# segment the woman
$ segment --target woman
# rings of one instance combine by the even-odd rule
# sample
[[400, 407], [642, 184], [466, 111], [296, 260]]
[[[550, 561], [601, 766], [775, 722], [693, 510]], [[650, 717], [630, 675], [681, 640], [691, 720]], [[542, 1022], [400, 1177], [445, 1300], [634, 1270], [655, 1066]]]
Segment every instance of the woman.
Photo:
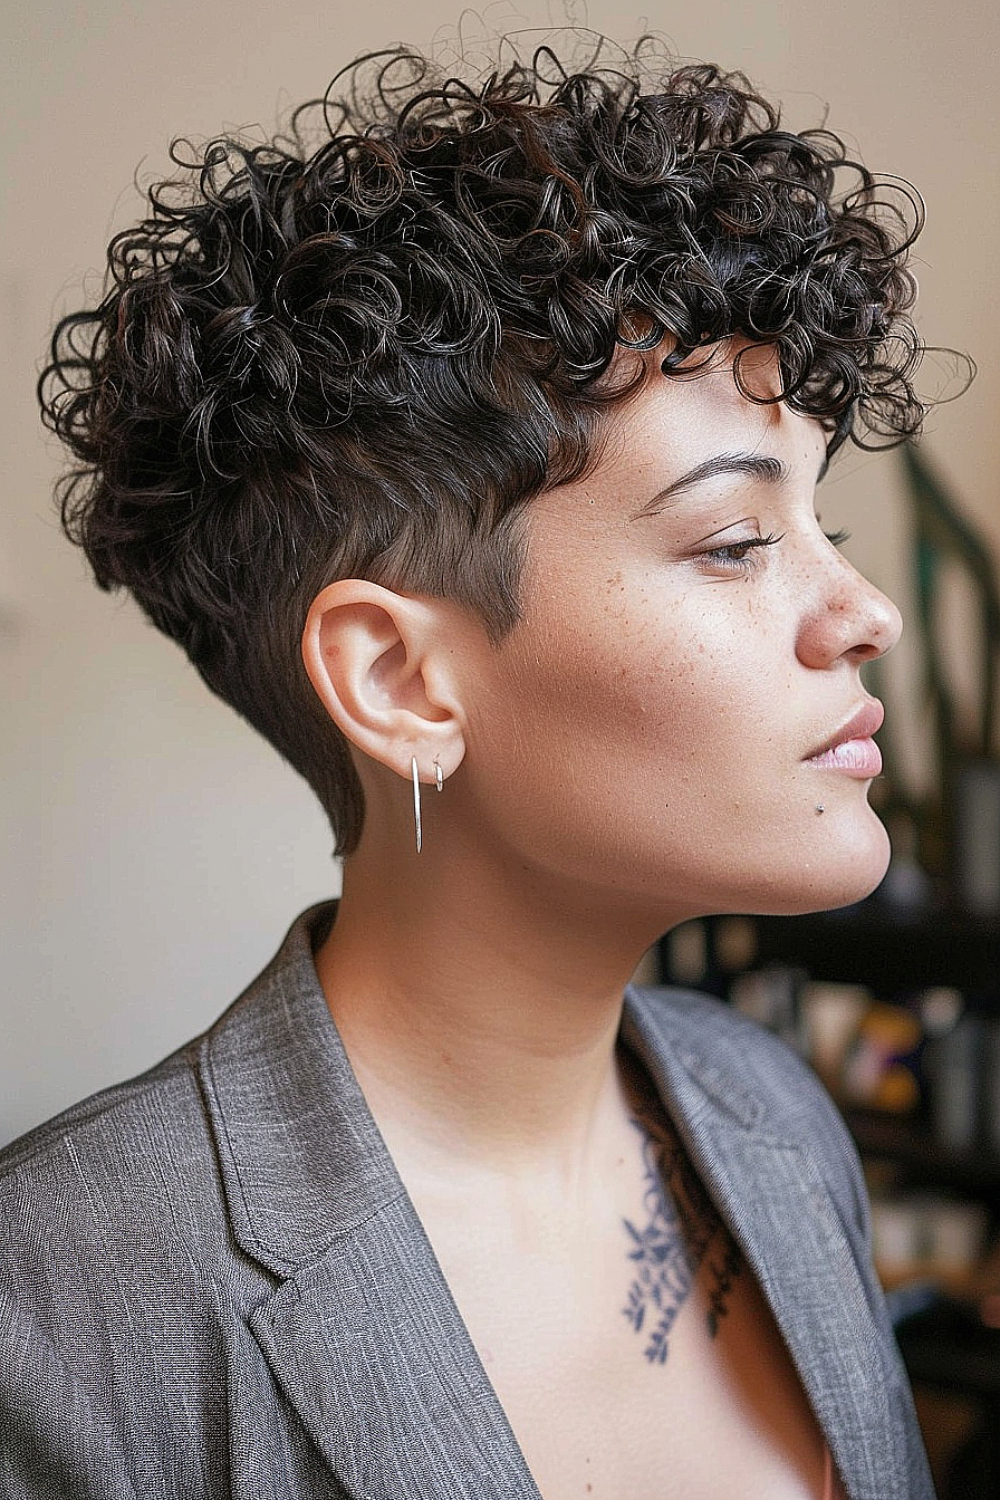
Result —
[[1, 1478], [11, 1496], [545, 1496], [902, 1500], [932, 1495], [910, 1397], [872, 1269], [865, 1190], [844, 1126], [808, 1071], [768, 1035], [707, 998], [627, 987], [638, 957], [665, 929], [698, 913], [810, 911], [859, 899], [885, 872], [887, 837], [867, 802], [881, 713], [859, 675], [899, 634], [896, 609], [840, 555], [814, 511], [815, 484], [843, 440], [916, 431], [907, 236], [830, 134], [790, 135], [742, 77], [699, 66], [653, 78], [641, 56], [570, 72], [546, 52], [476, 85], [432, 80], [428, 64], [403, 51], [360, 63], [315, 141], [301, 112], [293, 139], [258, 149], [214, 143], [181, 189], [160, 188], [149, 220], [113, 242], [105, 301], [63, 322], [43, 384], [44, 411], [80, 462], [63, 495], [64, 519], [105, 587], [126, 586], [221, 695], [267, 735], [318, 791], [345, 859], [342, 899], [300, 917], [272, 965], [207, 1034], [144, 1076], [85, 1103], [5, 1152]]

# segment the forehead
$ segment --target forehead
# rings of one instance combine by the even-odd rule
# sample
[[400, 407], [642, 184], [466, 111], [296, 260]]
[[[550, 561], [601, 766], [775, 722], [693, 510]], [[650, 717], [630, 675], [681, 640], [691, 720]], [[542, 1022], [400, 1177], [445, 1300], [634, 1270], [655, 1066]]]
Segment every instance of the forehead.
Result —
[[621, 351], [606, 379], [624, 388], [639, 372], [643, 378], [632, 393], [610, 408], [597, 435], [596, 460], [586, 478], [554, 489], [536, 503], [543, 509], [573, 507], [582, 498], [615, 512], [618, 502], [629, 507], [629, 512], [697, 467], [725, 455], [746, 455], [777, 460], [791, 477], [813, 485], [826, 452], [826, 435], [819, 420], [795, 412], [779, 399], [781, 376], [775, 350], [734, 340], [697, 352], [675, 371], [665, 375], [660, 368], [669, 346], [644, 353]]

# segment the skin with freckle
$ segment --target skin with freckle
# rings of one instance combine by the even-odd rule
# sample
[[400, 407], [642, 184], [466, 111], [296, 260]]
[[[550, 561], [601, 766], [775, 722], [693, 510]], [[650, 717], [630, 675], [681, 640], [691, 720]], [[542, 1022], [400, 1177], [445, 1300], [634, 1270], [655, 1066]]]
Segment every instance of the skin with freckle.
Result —
[[[842, 904], [868, 893], [883, 875], [889, 850], [883, 826], [867, 804], [867, 784], [806, 764], [808, 756], [867, 700], [859, 668], [894, 643], [901, 627], [895, 606], [858, 574], [825, 536], [815, 513], [815, 483], [825, 452], [820, 425], [779, 405], [759, 405], [739, 392], [727, 358], [696, 379], [651, 382], [616, 419], [606, 461], [586, 482], [554, 490], [532, 505], [523, 620], [497, 651], [466, 650], [470, 669], [469, 773], [462, 790], [491, 834], [527, 865], [574, 883], [589, 881], [638, 905], [655, 901], [659, 925], [695, 912], [734, 910], [791, 911]], [[655, 515], [634, 517], [665, 483], [719, 452], [777, 457], [787, 472], [776, 482], [737, 472], [713, 477], [670, 498]], [[760, 395], [771, 394], [776, 372], [763, 354], [753, 367]], [[718, 556], [715, 551], [769, 536], [774, 545]], [[827, 810], [819, 842], [815, 808], [821, 800]]]

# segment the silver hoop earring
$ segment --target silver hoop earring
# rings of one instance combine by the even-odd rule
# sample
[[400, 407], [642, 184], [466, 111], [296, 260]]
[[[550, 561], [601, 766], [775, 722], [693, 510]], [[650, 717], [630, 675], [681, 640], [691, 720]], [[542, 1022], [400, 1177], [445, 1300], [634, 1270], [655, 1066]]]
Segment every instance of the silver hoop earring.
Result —
[[421, 799], [419, 774], [417, 761], [415, 755], [411, 760], [411, 769], [413, 789], [416, 853], [420, 854], [422, 849]]
[[442, 769], [436, 758], [433, 763], [435, 768], [436, 776], [436, 789], [439, 793], [443, 791], [444, 777]]

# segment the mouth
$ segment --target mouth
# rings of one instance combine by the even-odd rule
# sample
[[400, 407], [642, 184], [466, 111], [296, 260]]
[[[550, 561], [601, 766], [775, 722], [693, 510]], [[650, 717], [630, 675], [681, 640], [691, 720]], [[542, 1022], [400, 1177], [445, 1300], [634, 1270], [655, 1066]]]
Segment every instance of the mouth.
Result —
[[834, 770], [859, 779], [872, 779], [882, 772], [882, 758], [878, 747], [872, 737], [882, 725], [885, 710], [878, 700], [870, 699], [846, 722], [805, 759], [805, 763], [820, 769]]

